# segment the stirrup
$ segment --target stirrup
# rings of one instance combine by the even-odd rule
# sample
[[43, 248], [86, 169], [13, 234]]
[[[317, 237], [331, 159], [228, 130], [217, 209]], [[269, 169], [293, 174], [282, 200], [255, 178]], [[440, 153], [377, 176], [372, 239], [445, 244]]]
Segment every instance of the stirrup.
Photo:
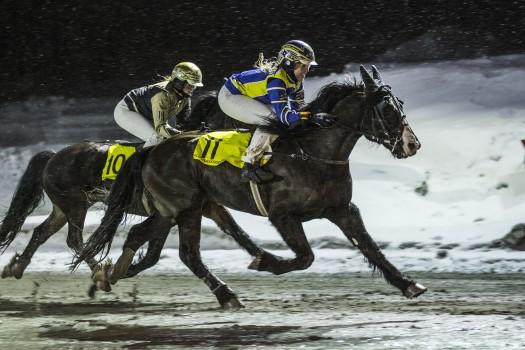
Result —
[[274, 175], [270, 172], [257, 166], [254, 166], [253, 164], [245, 162], [244, 166], [241, 172], [241, 182], [245, 183], [251, 181], [258, 183], [262, 183], [267, 182], [273, 179]]

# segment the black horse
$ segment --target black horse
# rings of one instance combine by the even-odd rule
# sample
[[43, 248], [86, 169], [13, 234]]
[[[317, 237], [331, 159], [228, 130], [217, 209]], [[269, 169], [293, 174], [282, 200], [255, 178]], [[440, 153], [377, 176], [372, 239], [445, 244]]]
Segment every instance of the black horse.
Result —
[[[270, 220], [296, 255], [294, 259], [284, 259], [265, 252], [258, 256], [252, 267], [277, 274], [308, 268], [314, 260], [314, 256], [303, 231], [302, 222], [317, 218], [326, 218], [334, 222], [363, 254], [371, 266], [380, 270], [387, 281], [399, 289], [409, 299], [425, 292], [426, 288], [401, 274], [385, 257], [365, 228], [357, 206], [351, 202], [352, 184], [348, 163], [350, 153], [361, 136], [385, 147], [397, 158], [405, 158], [414, 155], [420, 147], [420, 143], [408, 124], [402, 108], [402, 102], [392, 94], [390, 87], [384, 84], [378, 71], [373, 67], [373, 77], [361, 66], [363, 85], [331, 83], [322, 89], [316, 99], [304, 108], [312, 113], [325, 112], [336, 118], [331, 127], [296, 129], [291, 131], [272, 124], [270, 128], [281, 136], [273, 145], [273, 159], [267, 166], [276, 176], [277, 180], [260, 185], [260, 194]], [[208, 167], [192, 159], [194, 144], [181, 140], [169, 140], [148, 151], [134, 155], [126, 164], [112, 189], [107, 211], [100, 226], [91, 237], [75, 263], [92, 258], [109, 246], [128, 203], [129, 194], [144, 186], [152, 196], [155, 207], [162, 216], [176, 220], [179, 225], [180, 257], [193, 273], [207, 284], [223, 307], [237, 307], [241, 305], [235, 293], [203, 264], [200, 254], [200, 232], [203, 203], [209, 201], [220, 203], [228, 207], [256, 215], [261, 215], [248, 185], [239, 183], [239, 169], [227, 164], [215, 167]]]
[[[25, 220], [41, 202], [45, 192], [52, 202], [52, 211], [43, 223], [36, 227], [27, 246], [21, 254], [16, 254], [4, 268], [1, 277], [10, 277], [21, 278], [32, 257], [38, 248], [67, 223], [68, 227], [67, 244], [75, 253], [80, 253], [83, 247], [82, 233], [87, 210], [97, 202], [105, 202], [113, 181], [103, 181], [101, 176], [106, 160], [110, 142], [84, 142], [69, 146], [56, 153], [51, 151], [40, 152], [31, 159], [18, 185], [8, 210], [0, 226], [0, 249], [5, 250], [18, 234]], [[145, 201], [142, 193], [134, 193], [129, 200], [131, 204], [128, 208], [128, 213], [150, 217], [141, 223], [133, 226], [124, 246], [136, 250], [149, 240], [148, 250], [141, 260], [129, 268], [125, 277], [130, 277], [153, 265], [158, 261], [162, 247], [174, 222], [150, 211], [144, 205]], [[191, 116], [182, 126], [186, 130], [196, 129], [203, 123], [212, 128], [232, 127], [231, 121], [217, 114], [217, 100], [215, 94], [209, 94], [202, 97], [193, 110]], [[209, 201], [204, 207], [204, 215], [215, 221], [222, 230], [229, 234], [254, 256], [258, 255], [262, 252], [236, 223], [226, 209]], [[97, 262], [93, 259], [85, 260], [92, 270], [98, 269]]]

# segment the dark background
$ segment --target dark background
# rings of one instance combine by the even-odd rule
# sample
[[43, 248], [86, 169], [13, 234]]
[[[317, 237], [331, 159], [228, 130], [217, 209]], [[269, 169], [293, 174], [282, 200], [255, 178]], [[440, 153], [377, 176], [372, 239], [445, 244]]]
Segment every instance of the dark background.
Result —
[[294, 38], [306, 40], [316, 51], [319, 67], [312, 75], [321, 75], [341, 71], [348, 62], [394, 61], [398, 62], [438, 60], [525, 52], [525, 1], [464, 1], [452, 0], [424, 1], [378, 1], [374, 0], [346, 1], [303, 0], [299, 1], [218, 1], [135, 0], [119, 1], [96, 0], [90, 1], [4, 0], [0, 2], [1, 41], [0, 58], [1, 80], [0, 103], [25, 99], [29, 96], [113, 97], [117, 100], [131, 88], [151, 83], [160, 74], [169, 74], [175, 63], [184, 60], [194, 61], [203, 70], [206, 89], [217, 89], [225, 76], [251, 66], [261, 50], [268, 56], [275, 54], [283, 42]]

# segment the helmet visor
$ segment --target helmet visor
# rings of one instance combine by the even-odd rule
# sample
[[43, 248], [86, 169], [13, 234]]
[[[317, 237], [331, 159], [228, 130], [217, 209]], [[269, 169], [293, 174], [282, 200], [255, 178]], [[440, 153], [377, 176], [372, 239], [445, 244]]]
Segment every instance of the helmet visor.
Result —
[[204, 85], [203, 86], [202, 82], [195, 80], [187, 79], [189, 80], [186, 80], [188, 84], [196, 87], [203, 87]]
[[315, 60], [301, 59], [300, 59], [297, 61], [305, 65], [312, 66], [317, 66], [318, 64]]

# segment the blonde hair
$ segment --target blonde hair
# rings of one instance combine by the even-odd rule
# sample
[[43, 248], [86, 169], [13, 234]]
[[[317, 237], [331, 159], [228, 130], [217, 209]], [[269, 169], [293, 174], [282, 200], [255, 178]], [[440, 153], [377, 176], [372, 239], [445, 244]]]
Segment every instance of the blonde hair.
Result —
[[266, 59], [264, 57], [263, 53], [259, 53], [259, 56], [257, 61], [255, 62], [254, 67], [259, 68], [263, 71], [267, 73], [273, 74], [277, 71], [279, 67], [279, 63], [280, 63], [277, 58], [273, 57]]
[[173, 79], [171, 75], [162, 75], [158, 74], [159, 81], [156, 83], [171, 82]]
[[162, 88], [163, 89], [167, 91], [170, 91], [172, 87], [173, 81], [173, 79], [171, 75], [162, 75], [158, 74], [158, 81], [152, 84]]

